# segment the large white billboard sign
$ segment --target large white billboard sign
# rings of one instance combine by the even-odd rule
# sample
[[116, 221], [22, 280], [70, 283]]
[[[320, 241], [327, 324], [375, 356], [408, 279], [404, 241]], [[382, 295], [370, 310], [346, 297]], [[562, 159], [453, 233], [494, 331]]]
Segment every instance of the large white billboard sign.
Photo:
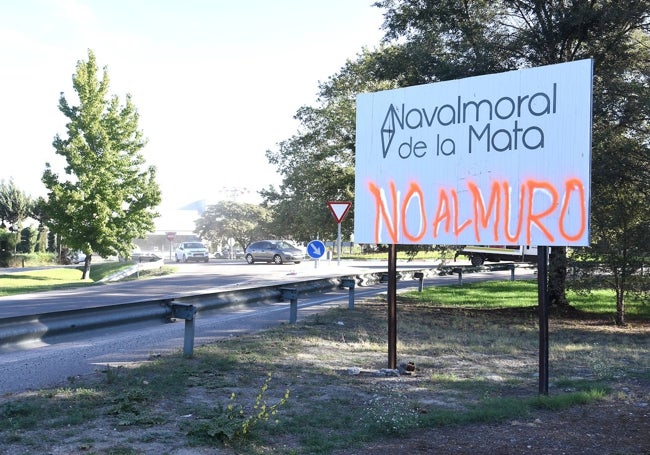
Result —
[[359, 95], [357, 101], [356, 179], [355, 186], [355, 241], [360, 243], [498, 245], [549, 245], [584, 246], [589, 245], [589, 216], [591, 135], [592, 60], [574, 62]]

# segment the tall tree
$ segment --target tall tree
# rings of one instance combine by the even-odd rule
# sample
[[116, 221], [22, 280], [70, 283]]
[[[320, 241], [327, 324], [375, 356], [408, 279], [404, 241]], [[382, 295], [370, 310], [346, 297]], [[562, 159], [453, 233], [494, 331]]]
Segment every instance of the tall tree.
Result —
[[[0, 182], [0, 212], [1, 228], [7, 228], [13, 234], [7, 237], [9, 245], [7, 252], [11, 251], [16, 252], [18, 243], [20, 242], [19, 233], [23, 221], [30, 216], [34, 203], [28, 195], [17, 187], [12, 179], [8, 183]], [[4, 223], [9, 223], [9, 227]]]
[[36, 252], [43, 252], [47, 251], [49, 246], [51, 246], [54, 252], [53, 245], [48, 245], [49, 231], [45, 225], [45, 218], [44, 209], [46, 205], [46, 200], [42, 197], [38, 197], [33, 204], [31, 216], [34, 219], [39, 222], [38, 229], [38, 235], [36, 247]]
[[207, 239], [213, 244], [222, 245], [226, 239], [232, 238], [244, 248], [253, 240], [267, 236], [268, 213], [266, 209], [258, 205], [247, 203], [240, 203], [229, 201], [221, 201], [216, 204], [208, 206], [203, 214], [196, 222], [196, 233], [201, 237]]
[[[509, 52], [532, 65], [550, 64], [585, 58], [594, 58], [594, 131], [592, 171], [592, 248], [581, 251], [605, 261], [616, 279], [612, 281], [617, 297], [617, 323], [624, 324], [624, 308], [623, 299], [634, 267], [631, 262], [641, 251], [631, 255], [631, 232], [648, 225], [647, 203], [639, 205], [638, 195], [645, 193], [650, 175], [647, 120], [650, 113], [647, 104], [642, 102], [648, 98], [648, 20], [650, 12], [650, 1], [619, 2], [601, 1], [552, 2], [511, 0], [504, 3], [512, 9], [518, 26], [509, 45]], [[565, 292], [566, 264], [566, 248], [556, 247], [551, 250], [549, 294], [552, 304], [567, 304]], [[624, 216], [612, 216], [617, 208], [628, 207]], [[601, 247], [607, 242], [610, 251], [604, 252]]]
[[12, 178], [8, 183], [0, 182], [0, 218], [3, 223], [6, 222], [16, 228], [31, 214], [33, 203], [29, 195], [18, 188]]
[[[277, 151], [267, 151], [267, 160], [277, 167], [283, 178], [279, 188], [270, 187], [260, 193], [273, 213], [271, 228], [275, 234], [303, 241], [316, 238], [333, 239], [337, 234], [337, 225], [327, 206], [328, 201], [352, 201], [354, 194], [354, 156], [356, 136], [356, 96], [359, 92], [392, 88], [396, 85], [391, 81], [377, 80], [381, 77], [373, 72], [378, 68], [376, 60], [378, 54], [365, 51], [354, 61], [348, 61], [337, 74], [319, 86], [319, 97], [315, 106], [302, 106], [294, 116], [300, 123], [299, 133], [280, 143]], [[352, 233], [353, 215], [349, 214], [342, 226], [342, 234], [347, 237]]]
[[[636, 180], [635, 175], [647, 180], [649, 176], [648, 169], [647, 128], [646, 132], [645, 163], [638, 172], [632, 168], [614, 179], [616, 163], [621, 161], [621, 154], [629, 156], [627, 149], [618, 138], [632, 134], [647, 122], [648, 108], [641, 105], [638, 99], [647, 99], [648, 57], [647, 32], [650, 2], [646, 1], [621, 2], [599, 1], [550, 2], [546, 1], [512, 0], [504, 2], [513, 12], [517, 26], [509, 45], [509, 53], [531, 65], [551, 64], [586, 58], [594, 58], [594, 135], [592, 177], [593, 181], [592, 216], [592, 239], [598, 243], [605, 225], [611, 226], [611, 219], [602, 209], [610, 205], [603, 193], [619, 192], [610, 185], [621, 178]], [[565, 293], [566, 263], [566, 248], [556, 247], [551, 250], [549, 294], [552, 304], [568, 304]], [[620, 232], [627, 229], [625, 222], [616, 227], [619, 240], [626, 236]], [[614, 249], [620, 249], [625, 243], [614, 242]], [[617, 285], [616, 294], [624, 294]], [[637, 191], [626, 185], [633, 195]], [[619, 315], [623, 309], [621, 305], [617, 305]], [[618, 284], [625, 286], [623, 280]]]
[[[648, 39], [650, 4], [649, 0], [636, 0], [628, 2], [561, 0], [508, 0], [496, 1], [474, 0], [383, 0], [375, 4], [388, 10], [385, 15], [386, 41], [401, 42], [386, 68], [408, 76], [401, 79], [410, 84], [455, 78], [524, 67], [558, 63], [587, 58], [594, 58], [594, 116], [592, 180], [592, 235], [595, 244], [602, 241], [605, 231], [612, 251], [629, 251], [621, 241], [648, 224], [647, 197], [639, 204], [635, 195], [646, 194], [650, 178], [648, 122]], [[566, 306], [566, 247], [554, 247], [552, 251], [549, 290], [552, 303]], [[628, 206], [635, 214], [629, 217], [606, 216], [613, 205]], [[614, 193], [626, 199], [630, 204], [612, 201]], [[618, 281], [617, 295], [623, 295], [624, 281]], [[623, 305], [618, 304], [619, 320]]]
[[508, 42], [508, 12], [502, 2], [489, 0], [380, 0], [374, 5], [386, 9], [383, 27], [386, 32], [384, 42], [396, 44], [387, 59], [385, 68], [392, 73], [387, 75], [396, 79], [403, 86], [455, 79], [515, 69], [519, 63], [515, 57], [504, 52], [504, 44]]
[[154, 219], [159, 215], [154, 211], [161, 199], [155, 168], [147, 165], [141, 152], [146, 143], [138, 126], [139, 117], [130, 95], [126, 95], [125, 103], [121, 105], [118, 96], [109, 96], [109, 79], [106, 67], [100, 80], [97, 76], [98, 70], [94, 53], [89, 49], [87, 61], [78, 61], [72, 80], [79, 104], [72, 106], [61, 92], [58, 109], [68, 118], [66, 138], [56, 135], [53, 144], [56, 153], [66, 159], [65, 177], [60, 177], [47, 162], [42, 179], [48, 191], [48, 200], [43, 208], [49, 227], [63, 238], [66, 245], [72, 249], [82, 251], [86, 256], [82, 278], [89, 278], [92, 254], [130, 256], [133, 239], [143, 237], [154, 228]]

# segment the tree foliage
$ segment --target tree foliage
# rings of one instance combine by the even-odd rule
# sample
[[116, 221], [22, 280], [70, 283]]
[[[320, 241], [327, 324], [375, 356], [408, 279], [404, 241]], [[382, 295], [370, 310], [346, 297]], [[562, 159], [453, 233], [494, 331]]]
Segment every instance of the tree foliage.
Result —
[[34, 204], [29, 195], [28, 195], [17, 187], [12, 179], [8, 183], [0, 182], [0, 219], [4, 222], [8, 223], [16, 229], [25, 219], [31, 215], [32, 209]]
[[[32, 214], [34, 203], [28, 195], [17, 187], [12, 179], [8, 183], [0, 182], [0, 227], [1, 241], [3, 245], [0, 254], [0, 262], [6, 264], [7, 259], [14, 253], [19, 251], [24, 252], [20, 247], [21, 242], [20, 233], [22, 223]], [[6, 228], [7, 232], [1, 232], [5, 230]]]
[[[279, 144], [279, 151], [267, 151], [268, 161], [277, 167], [283, 179], [279, 188], [270, 187], [261, 193], [267, 206], [273, 211], [273, 220], [270, 226], [271, 231], [278, 236], [304, 241], [316, 238], [333, 239], [337, 234], [337, 224], [328, 209], [327, 201], [352, 201], [354, 194], [354, 155], [356, 136], [356, 95], [361, 92], [392, 88], [394, 84], [384, 81], [377, 81], [371, 72], [378, 67], [375, 61], [376, 54], [365, 52], [355, 61], [348, 61], [338, 74], [320, 85], [319, 98], [316, 106], [302, 106], [295, 115], [301, 126], [297, 134]], [[353, 225], [353, 217], [351, 211], [342, 225], [343, 236], [350, 236]]]
[[128, 94], [123, 105], [117, 96], [109, 96], [109, 77], [105, 67], [101, 79], [97, 78], [98, 69], [94, 53], [88, 50], [88, 61], [78, 61], [72, 80], [79, 104], [71, 105], [62, 92], [59, 101], [59, 110], [68, 118], [66, 138], [56, 135], [53, 144], [56, 153], [66, 159], [65, 176], [59, 176], [47, 162], [42, 179], [48, 191], [48, 199], [42, 208], [45, 220], [52, 230], [63, 237], [65, 244], [73, 250], [79, 250], [86, 254], [83, 278], [88, 277], [92, 254], [97, 253], [101, 256], [118, 255], [129, 258], [133, 239], [143, 237], [154, 228], [155, 208], [161, 200], [154, 167], [147, 167], [141, 151], [146, 143], [138, 126], [138, 113]]
[[226, 201], [221, 201], [216, 204], [208, 206], [203, 214], [196, 222], [196, 231], [200, 237], [209, 240], [213, 246], [221, 247], [229, 238], [233, 238], [238, 244], [244, 248], [253, 240], [262, 238], [268, 235], [267, 225], [269, 220], [268, 213], [265, 208], [255, 204]]
[[[589, 58], [594, 59], [594, 121], [592, 221], [594, 240], [598, 242], [605, 224], [620, 233], [627, 229], [622, 222], [616, 227], [609, 222], [616, 223], [624, 219], [605, 215], [611, 205], [604, 193], [611, 194], [622, 179], [627, 181], [626, 190], [632, 194], [647, 191], [649, 174], [648, 157], [648, 20], [650, 1], [615, 2], [603, 0], [586, 1], [534, 0], [471, 1], [463, 0], [426, 1], [414, 0], [385, 0], [375, 3], [387, 9], [385, 17], [386, 39], [405, 41], [393, 58], [404, 63], [405, 82], [413, 84]], [[565, 305], [566, 250], [561, 247], [552, 249], [550, 293], [552, 302]], [[645, 205], [632, 204], [638, 222], [649, 221], [638, 209]], [[626, 166], [622, 173], [613, 179], [612, 167]]]
[[386, 10], [384, 17], [385, 42], [395, 43], [388, 68], [399, 82], [401, 86], [406, 86], [461, 78], [499, 72], [516, 68], [518, 63], [515, 57], [508, 54], [505, 49], [509, 40], [509, 14], [503, 2], [487, 0], [472, 0], [468, 1], [456, 0], [429, 1], [407, 0], [383, 0], [374, 4]]
[[[594, 73], [591, 230], [594, 247], [587, 251], [601, 259], [609, 257], [612, 274], [621, 278], [614, 287], [622, 297], [628, 288], [620, 264], [635, 258], [648, 256], [648, 193], [650, 186], [650, 163], [648, 126], [649, 110], [649, 28], [650, 0], [615, 2], [608, 0], [577, 1], [519, 0], [379, 0], [374, 5], [385, 10], [383, 27], [386, 33], [381, 47], [372, 52], [365, 51], [320, 86], [319, 105], [313, 108], [302, 107], [297, 116], [303, 127], [299, 134], [281, 144], [279, 152], [266, 154], [271, 162], [278, 165], [285, 178], [281, 190], [266, 193], [266, 200], [277, 208], [302, 207], [352, 188], [354, 152], [353, 138], [355, 133], [353, 99], [358, 93], [380, 89], [381, 85], [402, 87], [588, 58], [594, 60]], [[549, 288], [552, 304], [567, 305], [565, 287], [567, 259], [566, 247], [553, 247]], [[327, 182], [318, 181], [305, 170], [316, 169], [337, 158], [327, 152], [339, 154], [338, 169]], [[310, 229], [322, 226], [327, 221], [311, 213], [310, 220], [318, 220]], [[622, 321], [624, 306], [619, 303], [617, 320]], [[603, 244], [609, 253], [604, 256]]]

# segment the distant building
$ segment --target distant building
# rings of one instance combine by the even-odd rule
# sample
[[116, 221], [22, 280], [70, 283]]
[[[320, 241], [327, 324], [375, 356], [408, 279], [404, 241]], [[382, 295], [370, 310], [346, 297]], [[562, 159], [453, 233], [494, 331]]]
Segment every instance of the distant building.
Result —
[[[141, 254], [155, 254], [166, 259], [173, 257], [174, 251], [177, 245], [182, 242], [200, 240], [198, 236], [195, 232], [195, 222], [200, 216], [196, 210], [161, 210], [162, 215], [155, 220], [155, 231], [147, 235], [146, 239], [135, 239], [134, 243], [139, 249]], [[173, 236], [173, 240], [168, 239]]]

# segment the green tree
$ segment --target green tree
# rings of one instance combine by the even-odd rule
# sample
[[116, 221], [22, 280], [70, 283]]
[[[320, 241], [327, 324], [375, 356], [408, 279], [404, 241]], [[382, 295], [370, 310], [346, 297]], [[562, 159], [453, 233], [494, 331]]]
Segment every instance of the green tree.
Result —
[[[340, 72], [321, 85], [316, 106], [302, 106], [295, 115], [301, 126], [297, 134], [279, 144], [279, 149], [275, 151], [268, 150], [266, 154], [268, 161], [276, 167], [282, 176], [282, 182], [279, 188], [270, 187], [261, 192], [266, 205], [273, 211], [271, 229], [276, 235], [302, 241], [318, 238], [331, 239], [337, 237], [337, 225], [327, 206], [328, 201], [352, 201], [354, 196], [354, 158], [356, 135], [356, 95], [361, 92], [392, 88], [396, 85], [390, 81], [377, 81], [372, 72], [377, 66], [375, 53], [364, 51], [356, 61], [348, 61]], [[353, 215], [351, 211], [342, 225], [342, 235], [347, 238], [353, 230]]]
[[512, 18], [503, 1], [481, 0], [378, 0], [375, 5], [386, 10], [384, 17], [385, 42], [393, 44], [390, 54], [386, 54], [383, 59], [384, 77], [397, 79], [401, 87], [499, 72], [517, 68], [519, 61], [504, 48], [510, 40]]
[[[327, 214], [319, 212], [329, 199], [351, 198], [355, 130], [353, 101], [357, 93], [460, 78], [587, 58], [594, 59], [593, 147], [591, 233], [595, 244], [608, 245], [609, 251], [622, 252], [617, 258], [648, 255], [643, 228], [648, 226], [647, 196], [650, 180], [648, 120], [649, 116], [648, 41], [650, 1], [614, 2], [607, 0], [578, 1], [518, 0], [379, 0], [374, 5], [385, 9], [383, 46], [374, 52], [365, 51], [322, 85], [317, 106], [301, 108], [295, 117], [302, 123], [300, 133], [281, 143], [278, 152], [267, 152], [268, 160], [279, 168], [284, 180], [279, 189], [270, 189], [262, 193], [266, 202], [274, 211], [277, 224], [308, 238], [328, 227]], [[567, 247], [552, 247], [549, 287], [551, 302], [559, 306], [567, 306], [566, 290]], [[609, 216], [613, 204], [626, 208], [629, 217]], [[641, 242], [631, 256], [623, 238]], [[625, 282], [617, 281], [617, 294], [624, 295]], [[612, 201], [614, 193], [625, 199], [626, 203]], [[591, 248], [593, 253], [602, 257], [597, 248]]]
[[[644, 239], [638, 232], [648, 225], [647, 196], [639, 199], [638, 195], [646, 195], [650, 180], [648, 120], [648, 38], [650, 1], [613, 2], [607, 0], [579, 1], [517, 0], [490, 1], [444, 0], [440, 1], [384, 0], [375, 4], [388, 10], [385, 16], [386, 40], [401, 43], [393, 51], [385, 68], [405, 76], [392, 75], [407, 84], [422, 83], [540, 65], [551, 64], [586, 58], [594, 58], [593, 149], [592, 178], [592, 236], [594, 244], [607, 245], [610, 252], [618, 252], [610, 266], [621, 279], [615, 281], [617, 295], [625, 295], [625, 273], [621, 273], [621, 260], [648, 253], [643, 240], [632, 256], [624, 240]], [[549, 290], [551, 302], [557, 305], [566, 305], [566, 247], [553, 247], [551, 260]], [[614, 206], [627, 208], [626, 217], [612, 216]], [[622, 322], [623, 303], [617, 300], [617, 321]], [[591, 252], [603, 259], [602, 251], [592, 247]]]
[[0, 182], [0, 211], [1, 227], [10, 231], [12, 235], [7, 236], [9, 246], [8, 251], [16, 251], [18, 243], [20, 242], [19, 233], [22, 224], [31, 214], [34, 203], [28, 195], [17, 187], [12, 179], [8, 183]]
[[616, 298], [616, 313], [615, 320], [618, 325], [626, 325], [625, 305], [626, 297], [630, 295], [644, 295], [647, 301], [649, 288], [647, 275], [643, 271], [647, 266], [650, 255], [648, 244], [650, 237], [650, 227], [647, 208], [650, 204], [649, 194], [640, 192], [627, 178], [622, 178], [615, 172], [611, 172], [612, 184], [601, 188], [601, 192], [593, 196], [599, 199], [592, 209], [599, 222], [594, 224], [592, 236], [594, 241], [590, 247], [577, 250], [574, 254], [576, 261], [575, 267], [579, 272], [577, 279], [571, 283], [579, 290], [589, 290], [605, 286], [615, 290]]
[[[512, 54], [529, 61], [531, 65], [550, 64], [584, 58], [594, 58], [594, 133], [592, 175], [593, 182], [592, 213], [592, 238], [594, 245], [601, 242], [603, 232], [615, 233], [616, 242], [606, 242], [613, 248], [607, 256], [613, 260], [612, 251], [628, 251], [625, 239], [630, 240], [630, 227], [645, 219], [647, 225], [647, 211], [634, 202], [639, 190], [644, 191], [648, 182], [648, 106], [639, 101], [648, 98], [648, 17], [650, 6], [649, 1], [621, 2], [598, 1], [580, 2], [506, 1], [518, 14], [518, 23], [526, 25], [521, 31], [513, 35], [509, 48]], [[565, 304], [566, 248], [556, 248], [551, 251], [549, 294], [552, 303]], [[612, 206], [609, 195], [619, 193], [624, 186], [629, 204], [619, 200], [620, 207], [630, 205], [628, 213], [638, 222], [629, 224], [630, 217], [610, 217]], [[624, 273], [619, 273], [618, 267], [625, 253], [611, 264], [613, 273], [621, 277], [614, 287], [618, 296], [623, 296], [627, 285]], [[624, 305], [617, 297], [617, 321], [623, 323]], [[636, 137], [644, 146], [625, 146], [626, 137]], [[628, 162], [627, 170], [615, 171], [622, 161]], [[591, 248], [592, 253], [598, 254], [599, 248]], [[645, 179], [646, 185], [637, 184]], [[628, 161], [633, 157], [634, 165]]]
[[12, 179], [8, 183], [0, 182], [0, 216], [2, 223], [7, 222], [17, 228], [31, 213], [33, 203], [30, 197], [16, 186]]
[[267, 224], [269, 220], [267, 209], [256, 204], [221, 201], [216, 204], [208, 206], [203, 214], [196, 222], [195, 232], [201, 237], [210, 241], [213, 245], [222, 246], [228, 238], [233, 238], [240, 245], [245, 248], [252, 240], [268, 236]]
[[69, 248], [82, 251], [86, 256], [82, 278], [88, 279], [93, 252], [102, 256], [117, 255], [129, 258], [133, 239], [143, 237], [154, 228], [154, 219], [159, 215], [154, 211], [161, 199], [154, 166], [147, 167], [141, 151], [146, 143], [138, 126], [138, 113], [128, 94], [123, 105], [116, 96], [109, 96], [109, 77], [105, 67], [101, 79], [97, 78], [98, 69], [94, 53], [88, 50], [88, 61], [78, 61], [73, 79], [73, 87], [78, 97], [79, 105], [70, 105], [62, 92], [59, 101], [59, 110], [68, 118], [66, 138], [56, 135], [53, 144], [56, 153], [66, 159], [65, 177], [60, 177], [47, 162], [42, 179], [48, 191], [48, 199], [43, 209], [49, 227], [60, 236]]
[[53, 253], [58, 251], [60, 246], [58, 240], [58, 236], [50, 230], [46, 230], [47, 234], [46, 251]]
[[38, 230], [30, 226], [24, 228], [20, 230], [19, 241], [16, 248], [17, 252], [24, 253], [34, 253], [37, 246], [38, 236]]
[[39, 222], [38, 227], [38, 231], [35, 249], [37, 252], [54, 251], [49, 249], [50, 245], [53, 249], [54, 244], [48, 244], [50, 232], [45, 225], [45, 215], [44, 211], [47, 203], [43, 197], [39, 197], [33, 202], [31, 218]]

